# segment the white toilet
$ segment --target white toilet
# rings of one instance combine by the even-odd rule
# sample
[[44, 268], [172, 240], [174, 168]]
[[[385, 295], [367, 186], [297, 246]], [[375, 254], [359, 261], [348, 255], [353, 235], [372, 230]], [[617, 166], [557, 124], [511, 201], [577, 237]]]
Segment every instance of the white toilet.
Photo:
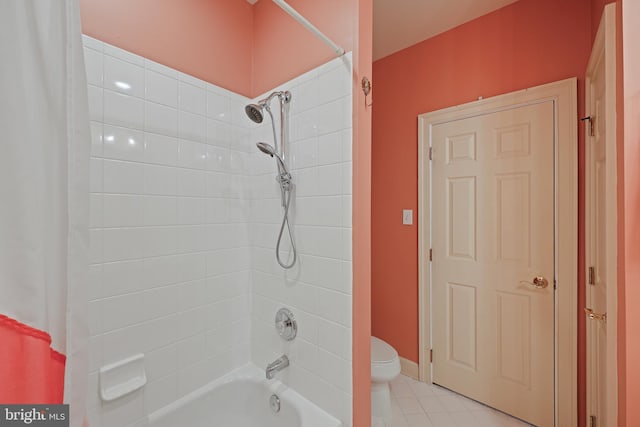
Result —
[[401, 370], [400, 363], [397, 351], [390, 345], [381, 339], [371, 336], [371, 398], [372, 426], [389, 424], [391, 420], [391, 403], [389, 383], [400, 374]]

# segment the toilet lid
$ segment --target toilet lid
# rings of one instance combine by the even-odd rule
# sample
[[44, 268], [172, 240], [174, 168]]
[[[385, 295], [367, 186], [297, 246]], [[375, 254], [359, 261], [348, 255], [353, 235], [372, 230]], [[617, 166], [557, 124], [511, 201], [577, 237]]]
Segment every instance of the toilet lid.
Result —
[[393, 361], [395, 359], [397, 359], [398, 355], [395, 349], [390, 345], [384, 341], [376, 337], [371, 336], [371, 359], [372, 363], [385, 363]]

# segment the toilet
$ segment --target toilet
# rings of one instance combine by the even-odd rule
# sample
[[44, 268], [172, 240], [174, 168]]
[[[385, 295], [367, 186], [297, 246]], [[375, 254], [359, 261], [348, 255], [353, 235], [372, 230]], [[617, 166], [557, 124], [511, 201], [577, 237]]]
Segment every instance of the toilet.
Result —
[[399, 375], [401, 370], [398, 352], [390, 345], [381, 339], [371, 336], [371, 396], [372, 426], [378, 425], [382, 426], [391, 422], [391, 403], [389, 383]]

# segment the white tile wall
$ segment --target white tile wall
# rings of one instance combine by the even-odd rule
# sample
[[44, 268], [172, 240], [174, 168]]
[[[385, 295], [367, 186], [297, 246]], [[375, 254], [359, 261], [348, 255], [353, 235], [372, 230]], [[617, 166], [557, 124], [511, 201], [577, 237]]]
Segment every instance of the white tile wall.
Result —
[[[283, 353], [289, 356], [292, 365], [277, 377], [342, 421], [347, 426], [351, 426], [351, 326], [352, 308], [351, 227], [351, 55], [346, 55], [282, 85], [278, 90], [289, 90], [292, 94], [289, 129], [290, 137], [287, 160], [295, 183], [295, 194], [290, 213], [300, 260], [292, 270], [286, 271], [277, 265], [274, 252], [282, 214], [278, 185], [274, 182], [276, 162], [256, 150], [252, 152], [251, 219], [250, 238], [252, 245], [252, 361], [259, 366], [265, 366]], [[282, 305], [290, 308], [298, 320], [299, 334], [294, 341], [287, 343], [279, 338], [273, 326], [275, 313]], [[253, 128], [251, 140], [274, 143], [269, 122], [266, 118], [262, 125]], [[290, 247], [285, 235], [282, 246]]]
[[[231, 123], [231, 106], [246, 102], [245, 98], [214, 87], [165, 67], [85, 36], [85, 51], [92, 123], [91, 208], [90, 369], [89, 412], [92, 427], [125, 427], [249, 360], [250, 255], [247, 216], [241, 221], [228, 214], [239, 205], [246, 210], [250, 200], [234, 187], [247, 171], [215, 166], [209, 157], [223, 149], [225, 159], [250, 157], [245, 147], [230, 143], [234, 134], [238, 140], [249, 131]], [[98, 399], [98, 370], [102, 366], [132, 355], [143, 351], [149, 383], [142, 390], [108, 405]]]
[[[262, 367], [285, 352], [291, 358], [291, 366], [278, 377], [324, 409], [351, 426], [351, 307], [352, 303], [351, 232], [351, 55], [335, 60], [281, 86], [294, 94], [290, 110], [288, 163], [291, 167], [296, 190], [290, 214], [300, 258], [295, 268], [286, 272], [276, 264], [274, 251], [282, 213], [275, 176], [275, 162], [255, 149], [255, 141], [273, 142], [268, 118], [261, 127], [249, 121], [243, 111], [248, 99], [107, 44], [84, 37], [92, 124], [91, 195], [91, 248], [89, 413], [92, 427], [136, 426], [145, 416], [250, 360]], [[149, 383], [140, 391], [110, 404], [101, 403], [97, 395], [99, 367], [139, 352], [144, 352]], [[278, 307], [290, 307], [298, 319], [299, 333], [297, 340], [286, 344], [276, 335], [273, 320]]]

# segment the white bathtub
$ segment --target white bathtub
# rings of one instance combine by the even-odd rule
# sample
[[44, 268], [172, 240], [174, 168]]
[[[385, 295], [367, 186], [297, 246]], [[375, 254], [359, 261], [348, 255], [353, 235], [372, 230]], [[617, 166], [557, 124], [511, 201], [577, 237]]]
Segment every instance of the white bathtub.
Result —
[[[258, 368], [254, 365], [249, 364], [187, 395], [173, 403], [149, 415], [148, 427], [342, 427], [342, 423], [316, 406], [276, 379], [266, 381], [264, 370]], [[280, 411], [274, 414], [269, 401], [272, 394], [276, 394], [280, 400]]]

